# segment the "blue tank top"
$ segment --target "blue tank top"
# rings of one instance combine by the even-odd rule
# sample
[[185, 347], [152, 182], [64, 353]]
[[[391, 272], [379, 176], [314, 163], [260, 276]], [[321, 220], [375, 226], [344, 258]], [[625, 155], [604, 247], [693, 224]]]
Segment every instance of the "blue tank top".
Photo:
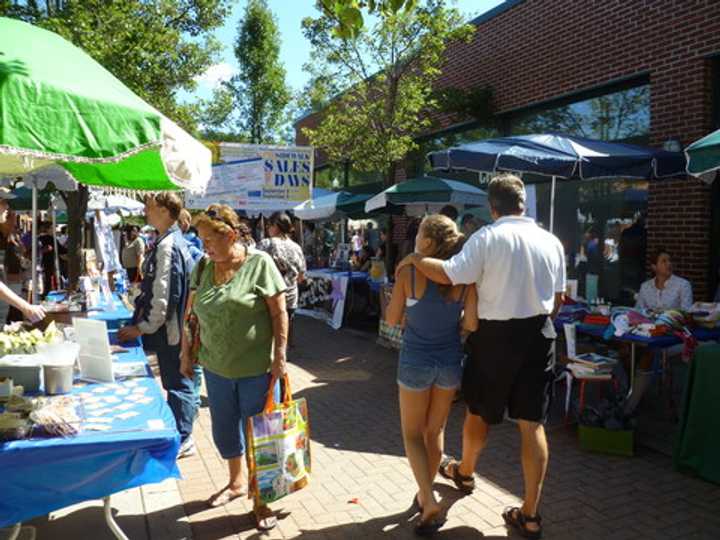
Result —
[[414, 265], [411, 269], [411, 297], [410, 302], [406, 302], [406, 317], [403, 335], [403, 349], [412, 351], [453, 352], [461, 350], [460, 325], [460, 317], [463, 310], [465, 289], [464, 285], [458, 302], [445, 298], [441, 295], [438, 285], [430, 280], [426, 280], [425, 292], [420, 300], [416, 298], [415, 285], [415, 270]]

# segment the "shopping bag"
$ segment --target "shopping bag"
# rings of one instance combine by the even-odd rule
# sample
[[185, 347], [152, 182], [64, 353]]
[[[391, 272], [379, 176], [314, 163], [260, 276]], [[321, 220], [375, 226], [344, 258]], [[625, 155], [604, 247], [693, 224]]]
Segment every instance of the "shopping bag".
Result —
[[308, 484], [311, 468], [308, 410], [305, 398], [293, 400], [287, 375], [283, 378], [284, 388], [282, 403], [275, 403], [273, 390], [277, 380], [273, 376], [264, 411], [248, 419], [248, 463], [250, 492], [257, 504], [268, 504], [303, 488]]

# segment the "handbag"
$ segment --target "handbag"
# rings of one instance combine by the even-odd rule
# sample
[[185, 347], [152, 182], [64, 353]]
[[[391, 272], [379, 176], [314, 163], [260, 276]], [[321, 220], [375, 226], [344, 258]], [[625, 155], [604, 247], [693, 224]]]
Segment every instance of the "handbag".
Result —
[[[193, 363], [197, 365], [200, 346], [200, 331], [199, 320], [197, 316], [194, 312], [191, 305], [186, 311], [183, 322], [183, 331], [187, 340], [190, 345], [190, 357]], [[203, 257], [198, 263], [198, 275], [197, 282], [199, 286], [206, 264], [206, 257]]]
[[283, 378], [283, 398], [281, 403], [275, 403], [273, 389], [277, 381], [275, 377], [271, 378], [270, 388], [263, 412], [249, 418], [247, 428], [248, 438], [248, 475], [250, 492], [257, 504], [267, 504], [308, 486], [311, 469], [311, 461], [307, 402], [304, 398], [293, 400], [287, 374]]

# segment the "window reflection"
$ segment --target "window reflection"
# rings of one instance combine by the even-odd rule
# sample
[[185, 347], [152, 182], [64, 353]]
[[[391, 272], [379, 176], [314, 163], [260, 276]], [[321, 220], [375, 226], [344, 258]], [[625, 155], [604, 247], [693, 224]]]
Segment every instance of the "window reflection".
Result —
[[558, 132], [595, 139], [610, 141], [622, 141], [643, 144], [647, 143], [650, 127], [650, 87], [646, 85], [611, 93], [559, 107], [537, 111], [518, 117], [511, 122], [511, 135], [535, 133]]

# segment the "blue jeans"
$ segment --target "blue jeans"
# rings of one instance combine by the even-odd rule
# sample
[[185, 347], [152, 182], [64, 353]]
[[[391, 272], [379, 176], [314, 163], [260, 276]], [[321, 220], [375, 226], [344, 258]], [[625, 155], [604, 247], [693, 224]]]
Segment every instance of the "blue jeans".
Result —
[[[247, 447], [246, 442], [246, 429], [248, 418], [260, 413], [264, 408], [269, 389], [271, 377], [269, 373], [263, 374], [258, 376], [233, 379], [222, 376], [205, 369], [205, 379], [207, 388], [213, 439], [220, 454], [224, 459], [230, 459], [244, 455]], [[277, 402], [280, 398], [279, 384], [275, 384], [274, 397]]]
[[194, 373], [194, 378], [193, 378], [195, 398], [196, 410], [196, 414], [198, 413], [201, 405], [200, 389], [201, 389], [203, 374], [203, 369], [200, 364], [196, 364], [193, 369]]
[[180, 345], [168, 345], [165, 327], [164, 326], [154, 334], [143, 336], [144, 349], [157, 353], [162, 387], [167, 391], [167, 402], [173, 414], [181, 437], [181, 441], [185, 441], [192, 433], [193, 422], [197, 413], [196, 396], [194, 382], [180, 374]]

